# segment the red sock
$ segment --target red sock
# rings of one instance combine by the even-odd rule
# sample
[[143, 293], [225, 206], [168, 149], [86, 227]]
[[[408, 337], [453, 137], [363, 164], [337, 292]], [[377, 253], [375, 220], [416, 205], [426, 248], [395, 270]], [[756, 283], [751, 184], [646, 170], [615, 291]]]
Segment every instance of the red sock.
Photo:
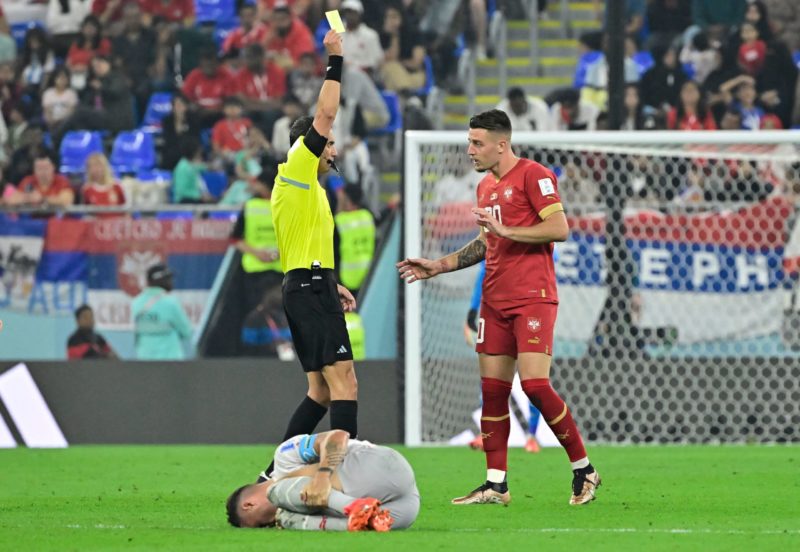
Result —
[[487, 463], [487, 469], [493, 469], [507, 471], [507, 459], [508, 439], [510, 431], [509, 397], [512, 389], [512, 383], [492, 378], [481, 378], [482, 398], [482, 406], [481, 429], [483, 440], [483, 446]]
[[566, 451], [571, 462], [575, 462], [587, 457], [582, 439], [574, 420], [566, 404], [555, 391], [550, 384], [550, 380], [546, 378], [540, 379], [528, 379], [521, 382], [523, 390], [536, 408], [540, 411], [543, 418], [553, 431]]

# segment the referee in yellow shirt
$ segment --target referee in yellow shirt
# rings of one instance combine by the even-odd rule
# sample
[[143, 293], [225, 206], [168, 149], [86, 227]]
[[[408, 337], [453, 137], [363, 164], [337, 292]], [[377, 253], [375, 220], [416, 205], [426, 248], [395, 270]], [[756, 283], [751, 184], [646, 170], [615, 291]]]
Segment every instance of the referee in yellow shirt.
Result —
[[[321, 89], [314, 117], [301, 117], [290, 128], [290, 146], [286, 162], [279, 165], [272, 196], [273, 219], [284, 277], [283, 300], [297, 354], [308, 379], [308, 392], [289, 422], [284, 439], [300, 434], [313, 434], [317, 425], [330, 406], [331, 429], [347, 430], [353, 438], [357, 436], [357, 383], [353, 363], [353, 356], [343, 312], [355, 310], [356, 302], [351, 293], [336, 282], [334, 275], [334, 221], [325, 190], [318, 182], [318, 175], [330, 172], [337, 153], [331, 131], [340, 101], [340, 86], [343, 63], [341, 37], [333, 30], [325, 35], [324, 44], [329, 56], [326, 77]], [[271, 465], [259, 479], [269, 477]]]

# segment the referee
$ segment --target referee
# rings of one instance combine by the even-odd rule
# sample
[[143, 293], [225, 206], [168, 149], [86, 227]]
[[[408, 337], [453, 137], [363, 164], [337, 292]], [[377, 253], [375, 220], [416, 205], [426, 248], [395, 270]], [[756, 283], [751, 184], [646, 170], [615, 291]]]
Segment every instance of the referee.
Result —
[[[279, 165], [272, 196], [273, 220], [278, 241], [279, 256], [284, 274], [283, 289], [284, 305], [297, 354], [308, 379], [308, 392], [289, 421], [284, 440], [299, 434], [312, 434], [330, 406], [331, 429], [344, 429], [354, 438], [357, 434], [357, 383], [353, 363], [353, 356], [343, 312], [355, 310], [356, 302], [351, 293], [336, 282], [334, 275], [334, 221], [324, 188], [318, 183], [318, 175], [329, 173], [337, 153], [331, 131], [340, 101], [340, 86], [343, 63], [341, 37], [333, 30], [325, 35], [324, 44], [329, 56], [326, 77], [321, 89], [315, 115], [298, 119], [290, 129], [290, 146], [286, 162]], [[271, 465], [261, 477], [269, 477]]]

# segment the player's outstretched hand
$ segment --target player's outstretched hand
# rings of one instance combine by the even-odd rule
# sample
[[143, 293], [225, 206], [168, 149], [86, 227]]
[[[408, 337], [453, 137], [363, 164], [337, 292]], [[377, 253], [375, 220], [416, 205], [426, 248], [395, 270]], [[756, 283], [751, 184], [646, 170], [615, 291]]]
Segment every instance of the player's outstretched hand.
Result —
[[351, 312], [355, 311], [356, 307], [356, 300], [348, 289], [341, 285], [337, 283], [337, 289], [340, 301], [344, 312]]
[[477, 224], [486, 230], [500, 237], [505, 237], [505, 226], [500, 223], [491, 213], [481, 208], [473, 207], [471, 210], [473, 214], [477, 216]]
[[420, 258], [410, 258], [402, 261], [396, 264], [401, 278], [405, 280], [409, 284], [415, 281], [431, 278], [435, 276], [443, 271], [440, 263], [431, 260]]
[[329, 55], [335, 55], [342, 56], [343, 54], [342, 40], [340, 34], [333, 30], [329, 30], [326, 34], [324, 38], [323, 43], [328, 54]]

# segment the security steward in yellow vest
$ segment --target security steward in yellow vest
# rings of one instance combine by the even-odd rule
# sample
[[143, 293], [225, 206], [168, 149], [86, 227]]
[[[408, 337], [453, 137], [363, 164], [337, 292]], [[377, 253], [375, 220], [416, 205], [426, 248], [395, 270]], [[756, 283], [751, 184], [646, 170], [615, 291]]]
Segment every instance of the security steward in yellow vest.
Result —
[[335, 217], [336, 228], [339, 235], [339, 258], [338, 269], [340, 282], [357, 297], [360, 289], [368, 273], [374, 255], [376, 230], [374, 217], [370, 211], [362, 206], [363, 198], [362, 188], [356, 184], [350, 184], [343, 188], [338, 201], [339, 211]]
[[[284, 440], [299, 434], [312, 434], [329, 406], [331, 429], [347, 430], [353, 438], [357, 435], [357, 389], [352, 350], [346, 327], [344, 312], [355, 310], [356, 301], [347, 289], [337, 283], [334, 274], [334, 222], [326, 192], [317, 179], [335, 167], [336, 150], [332, 128], [340, 102], [340, 87], [343, 62], [341, 37], [333, 29], [326, 34], [323, 43], [328, 53], [327, 71], [319, 96], [314, 117], [302, 117], [295, 121], [290, 130], [290, 148], [285, 162], [279, 165], [272, 198], [273, 218], [278, 241], [281, 265], [286, 275], [283, 284], [284, 305], [297, 354], [308, 380], [308, 393], [289, 421]], [[326, 483], [315, 478], [307, 490], [309, 495], [323, 490], [315, 486]], [[270, 476], [271, 465], [262, 476]]]
[[[269, 318], [273, 326], [287, 327], [283, 311], [281, 293], [283, 274], [279, 257], [278, 243], [273, 222], [271, 194], [273, 184], [266, 173], [249, 183], [252, 198], [246, 201], [232, 231], [231, 237], [235, 240], [235, 246], [242, 254], [241, 266], [243, 271], [244, 324], [242, 339], [245, 350], [251, 353], [258, 350], [264, 340], [251, 335], [253, 331], [247, 331], [259, 326], [256, 320]], [[273, 312], [277, 313], [274, 317], [269, 315]], [[273, 340], [271, 335], [269, 341], [271, 345]], [[267, 327], [265, 322], [259, 325]], [[287, 340], [280, 340], [283, 344]]]

